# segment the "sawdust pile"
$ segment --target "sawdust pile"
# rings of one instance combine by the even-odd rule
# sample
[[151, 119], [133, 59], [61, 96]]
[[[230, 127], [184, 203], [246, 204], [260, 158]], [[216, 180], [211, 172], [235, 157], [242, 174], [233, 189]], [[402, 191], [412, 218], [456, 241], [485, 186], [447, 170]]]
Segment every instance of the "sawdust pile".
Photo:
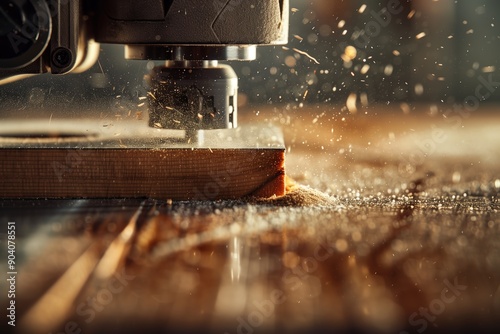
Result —
[[254, 200], [253, 204], [282, 206], [299, 207], [312, 206], [323, 207], [330, 207], [338, 204], [334, 198], [322, 192], [306, 186], [297, 184], [292, 181], [288, 181], [286, 195], [282, 197], [277, 197], [266, 199]]

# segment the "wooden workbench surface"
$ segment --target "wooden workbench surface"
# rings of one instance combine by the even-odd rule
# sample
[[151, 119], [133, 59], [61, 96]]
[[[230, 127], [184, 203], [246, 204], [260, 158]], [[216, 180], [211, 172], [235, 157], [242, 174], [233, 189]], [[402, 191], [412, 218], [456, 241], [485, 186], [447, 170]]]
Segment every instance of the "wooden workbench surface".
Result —
[[420, 333], [464, 331], [485, 332], [499, 326], [497, 320], [500, 315], [500, 117], [494, 106], [478, 111], [466, 118], [427, 114], [428, 106], [421, 106], [421, 112], [405, 114], [399, 108], [373, 107], [352, 115], [330, 107], [321, 106], [298, 109], [257, 110], [246, 117], [262, 122], [271, 121], [283, 128], [287, 145], [286, 170], [290, 178], [288, 194], [281, 198], [202, 202], [118, 199], [110, 200], [0, 201], [0, 217], [5, 233], [7, 221], [16, 221], [18, 265], [16, 300], [19, 332], [34, 333], [62, 332], [81, 328], [83, 333], [173, 331], [229, 333], [312, 332]]

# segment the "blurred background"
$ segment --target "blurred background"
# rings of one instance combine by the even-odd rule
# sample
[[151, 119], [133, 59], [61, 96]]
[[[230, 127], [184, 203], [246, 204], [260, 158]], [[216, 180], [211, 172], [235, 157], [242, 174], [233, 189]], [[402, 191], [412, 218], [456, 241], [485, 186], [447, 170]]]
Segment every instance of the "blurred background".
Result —
[[[349, 99], [366, 108], [382, 103], [397, 103], [404, 112], [411, 112], [416, 102], [431, 102], [437, 105], [458, 102], [462, 103], [466, 97], [474, 94], [481, 78], [495, 82], [500, 59], [500, 24], [495, 17], [500, 8], [500, 2], [492, 0], [402, 0], [386, 1], [364, 0], [290, 0], [292, 9], [289, 46], [285, 47], [260, 47], [257, 62], [231, 62], [240, 78], [240, 107], [253, 108], [257, 105], [268, 104], [299, 106], [310, 104], [324, 103], [342, 107]], [[124, 61], [123, 46], [101, 45], [100, 61], [86, 73], [61, 76], [44, 75], [0, 86], [0, 117], [46, 117], [46, 113], [58, 117], [88, 117], [98, 108], [100, 115], [108, 113], [113, 117], [139, 108], [141, 96], [145, 96], [147, 89], [145, 78], [151, 68], [159, 63], [144, 61]], [[500, 91], [489, 94], [484, 90], [484, 101], [496, 102], [500, 101]]]

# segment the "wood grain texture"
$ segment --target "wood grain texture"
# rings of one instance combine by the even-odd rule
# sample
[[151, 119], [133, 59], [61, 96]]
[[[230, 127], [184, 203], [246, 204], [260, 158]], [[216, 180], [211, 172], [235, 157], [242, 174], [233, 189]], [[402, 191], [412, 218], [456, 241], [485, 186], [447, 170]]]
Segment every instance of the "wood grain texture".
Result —
[[30, 138], [23, 132], [4, 137], [0, 144], [0, 186], [2, 190], [0, 196], [4, 198], [103, 198], [140, 197], [179, 200], [200, 200], [233, 199], [249, 196], [262, 197], [281, 196], [285, 193], [284, 168], [284, 146], [275, 143], [280, 134], [270, 130], [274, 137], [269, 139], [269, 147], [260, 147], [266, 140], [266, 132], [253, 133], [256, 128], [239, 134], [242, 138], [248, 136], [259, 136], [259, 143], [252, 146], [241, 141], [233, 134], [231, 146], [223, 136], [219, 143], [214, 139], [207, 138], [204, 145], [172, 142], [166, 142], [166, 138], [158, 139], [157, 132], [132, 138], [113, 139], [104, 135], [87, 137], [84, 141], [77, 136], [78, 132], [66, 130], [73, 136], [56, 135], [51, 138], [41, 132]]

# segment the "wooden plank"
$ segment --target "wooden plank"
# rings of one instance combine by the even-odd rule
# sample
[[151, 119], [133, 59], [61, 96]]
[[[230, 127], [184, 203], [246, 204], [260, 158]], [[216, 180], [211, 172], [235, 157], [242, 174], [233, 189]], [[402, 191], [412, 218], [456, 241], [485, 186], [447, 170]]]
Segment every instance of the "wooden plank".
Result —
[[30, 122], [25, 125], [2, 124], [0, 128], [0, 198], [103, 198], [126, 197], [145, 197], [178, 200], [200, 200], [233, 199], [249, 196], [261, 197], [282, 196], [285, 192], [284, 147], [280, 131], [275, 128], [264, 126], [253, 126], [232, 130], [205, 131], [203, 143], [181, 143], [182, 131], [167, 131], [145, 128], [144, 124], [130, 123], [114, 125], [112, 129], [95, 133], [95, 124], [70, 124], [66, 122], [58, 122], [49, 125], [45, 122]]

